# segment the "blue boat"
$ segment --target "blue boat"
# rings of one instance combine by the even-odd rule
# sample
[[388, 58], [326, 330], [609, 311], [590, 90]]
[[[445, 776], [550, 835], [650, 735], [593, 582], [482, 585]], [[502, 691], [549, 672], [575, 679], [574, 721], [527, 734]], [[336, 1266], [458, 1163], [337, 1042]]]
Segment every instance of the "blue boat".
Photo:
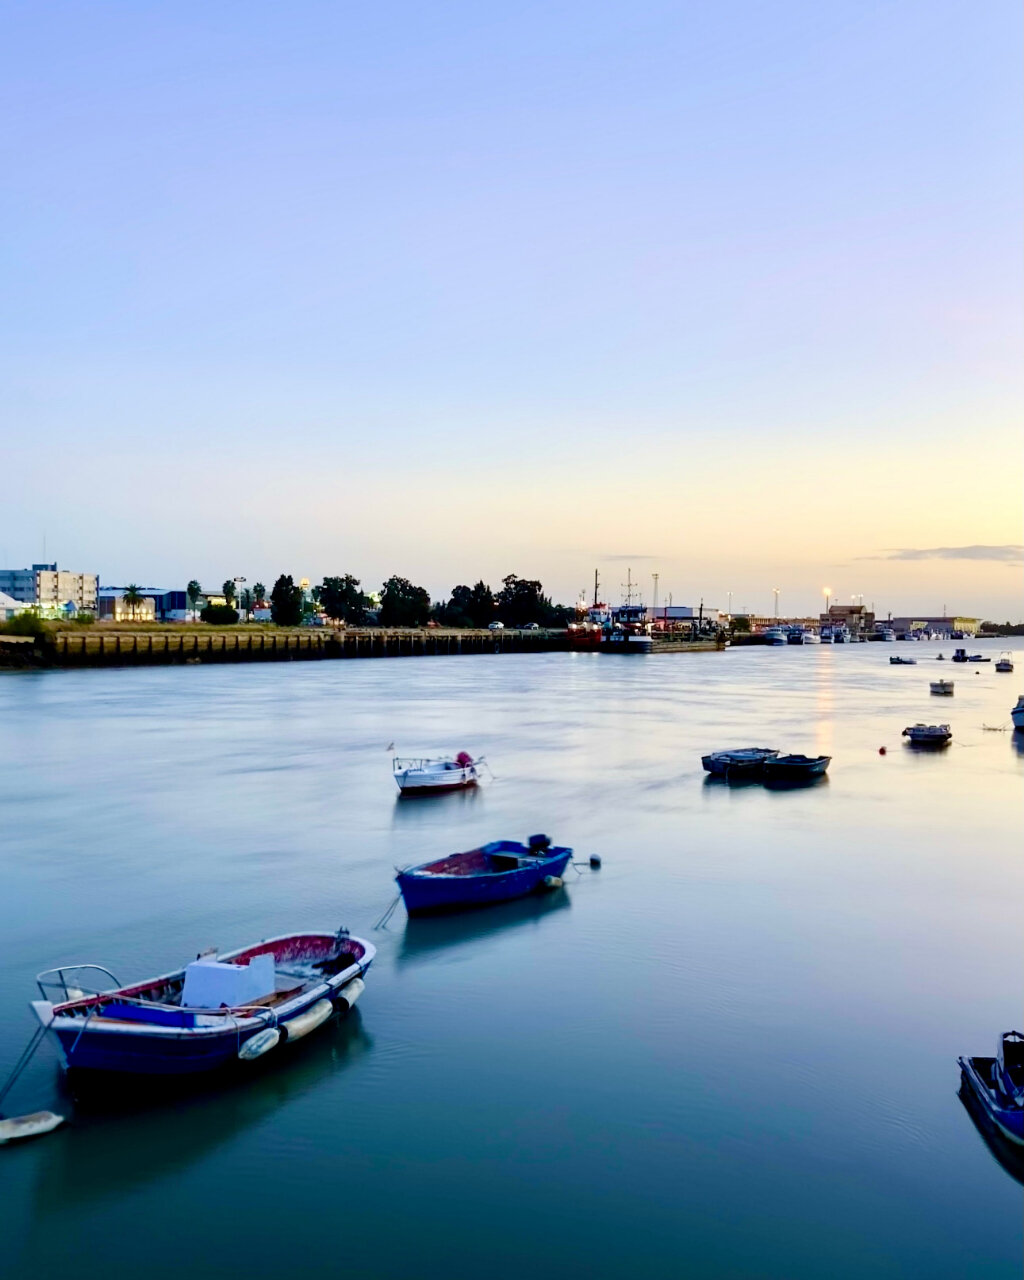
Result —
[[766, 762], [778, 756], [779, 752], [773, 749], [757, 748], [745, 748], [713, 752], [702, 757], [702, 766], [712, 777], [731, 778], [760, 776]]
[[1024, 1032], [1010, 1031], [1001, 1035], [996, 1058], [978, 1056], [958, 1059], [962, 1072], [963, 1085], [969, 1089], [987, 1117], [1004, 1138], [1024, 1149]]
[[362, 978], [376, 954], [373, 945], [342, 930], [335, 933], [304, 932], [273, 938], [230, 953], [202, 955], [180, 970], [124, 987], [108, 970], [96, 965], [69, 965], [44, 972], [36, 979], [44, 999], [31, 1002], [41, 1027], [56, 1037], [66, 1068], [76, 1073], [106, 1072], [169, 1076], [194, 1075], [257, 1059], [279, 1045], [298, 1040], [326, 1022], [334, 1012], [351, 1008], [363, 990]]
[[400, 871], [396, 879], [408, 913], [415, 914], [449, 911], [493, 904], [524, 896], [544, 886], [547, 880], [561, 877], [572, 856], [572, 848], [553, 846], [545, 835], [533, 835], [527, 844], [513, 841], [495, 841], [473, 850], [452, 854], [447, 857]]
[[829, 756], [808, 757], [802, 754], [788, 754], [774, 757], [764, 762], [763, 767], [765, 782], [769, 784], [790, 785], [815, 781], [825, 775], [831, 760]]

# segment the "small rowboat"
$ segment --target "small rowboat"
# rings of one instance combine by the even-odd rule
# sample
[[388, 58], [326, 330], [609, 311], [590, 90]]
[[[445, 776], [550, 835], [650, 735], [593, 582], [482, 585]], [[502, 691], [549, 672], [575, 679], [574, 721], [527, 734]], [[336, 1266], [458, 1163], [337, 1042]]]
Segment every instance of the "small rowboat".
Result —
[[1014, 669], [1011, 652], [1005, 651], [1000, 656], [995, 665], [995, 671], [999, 673], [1013, 673]]
[[829, 756], [810, 757], [800, 754], [792, 754], [778, 756], [765, 762], [763, 767], [765, 783], [788, 784], [813, 781], [825, 775], [831, 760]]
[[1024, 729], [1024, 694], [1020, 694], [1017, 702], [1011, 710], [1011, 717], [1015, 730], [1019, 730]]
[[731, 778], [760, 776], [767, 761], [779, 756], [778, 750], [759, 748], [745, 748], [714, 752], [702, 757], [702, 766], [712, 777]]
[[930, 692], [935, 695], [944, 696], [954, 696], [954, 681], [941, 679], [939, 680], [930, 682]]
[[1010, 1031], [1001, 1036], [996, 1057], [962, 1057], [958, 1059], [963, 1075], [963, 1083], [971, 1092], [989, 1119], [1006, 1139], [1024, 1149], [1024, 1032]]
[[947, 724], [939, 725], [927, 725], [923, 723], [918, 723], [904, 729], [901, 736], [907, 737], [911, 746], [922, 747], [944, 747], [948, 745], [952, 737], [951, 727]]
[[402, 795], [423, 795], [444, 793], [476, 786], [479, 779], [478, 767], [484, 763], [483, 757], [474, 760], [467, 752], [461, 752], [453, 758], [393, 758], [393, 772], [396, 783]]
[[522, 897], [544, 886], [546, 881], [559, 880], [574, 852], [571, 848], [552, 846], [546, 835], [535, 835], [525, 844], [512, 841], [494, 841], [479, 848], [399, 871], [396, 880], [408, 911], [412, 914], [445, 911], [487, 905]]
[[[31, 1003], [42, 1026], [55, 1037], [67, 1069], [145, 1075], [191, 1075], [258, 1058], [280, 1044], [300, 1039], [327, 1021], [333, 1012], [351, 1007], [363, 991], [362, 977], [374, 959], [375, 946], [342, 930], [336, 933], [303, 932], [274, 938], [226, 954], [201, 956], [180, 970], [128, 986], [121, 986], [109, 971], [97, 965], [64, 966], [41, 973], [36, 980], [44, 998]], [[96, 988], [97, 979], [110, 985]]]
[[889, 661], [890, 665], [916, 665], [917, 660], [914, 658], [898, 656], [890, 656]]

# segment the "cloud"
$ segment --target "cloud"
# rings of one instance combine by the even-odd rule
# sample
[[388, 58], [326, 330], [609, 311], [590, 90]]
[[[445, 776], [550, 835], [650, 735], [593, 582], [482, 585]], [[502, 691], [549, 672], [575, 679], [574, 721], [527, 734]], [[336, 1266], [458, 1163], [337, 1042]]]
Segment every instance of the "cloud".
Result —
[[861, 560], [910, 561], [933, 560], [960, 560], [998, 562], [1013, 564], [1024, 562], [1024, 544], [985, 545], [975, 544], [958, 547], [944, 547], [921, 549], [910, 548], [888, 549], [881, 554], [858, 558]]

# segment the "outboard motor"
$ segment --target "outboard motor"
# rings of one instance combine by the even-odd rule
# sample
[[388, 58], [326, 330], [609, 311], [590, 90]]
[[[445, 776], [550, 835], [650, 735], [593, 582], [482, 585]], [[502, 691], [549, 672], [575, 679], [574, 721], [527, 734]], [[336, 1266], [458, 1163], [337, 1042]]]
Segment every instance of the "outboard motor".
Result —
[[1002, 1034], [998, 1050], [997, 1065], [998, 1075], [1003, 1091], [1008, 1097], [1020, 1100], [1020, 1105], [1024, 1105], [1024, 1033], [1013, 1031]]
[[551, 844], [550, 838], [543, 834], [537, 834], [529, 836], [528, 845], [531, 851], [537, 853], [542, 852], [550, 848]]

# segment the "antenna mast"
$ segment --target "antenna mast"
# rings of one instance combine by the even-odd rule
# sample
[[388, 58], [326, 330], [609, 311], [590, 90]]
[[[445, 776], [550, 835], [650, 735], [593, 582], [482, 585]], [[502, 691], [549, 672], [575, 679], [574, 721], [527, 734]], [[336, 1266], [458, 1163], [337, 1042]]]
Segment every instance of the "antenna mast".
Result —
[[597, 608], [599, 601], [599, 571], [595, 568], [594, 577], [594, 596], [593, 607]]
[[653, 581], [653, 597], [652, 608], [656, 610], [658, 603], [658, 586], [660, 574], [656, 572], [651, 574]]

